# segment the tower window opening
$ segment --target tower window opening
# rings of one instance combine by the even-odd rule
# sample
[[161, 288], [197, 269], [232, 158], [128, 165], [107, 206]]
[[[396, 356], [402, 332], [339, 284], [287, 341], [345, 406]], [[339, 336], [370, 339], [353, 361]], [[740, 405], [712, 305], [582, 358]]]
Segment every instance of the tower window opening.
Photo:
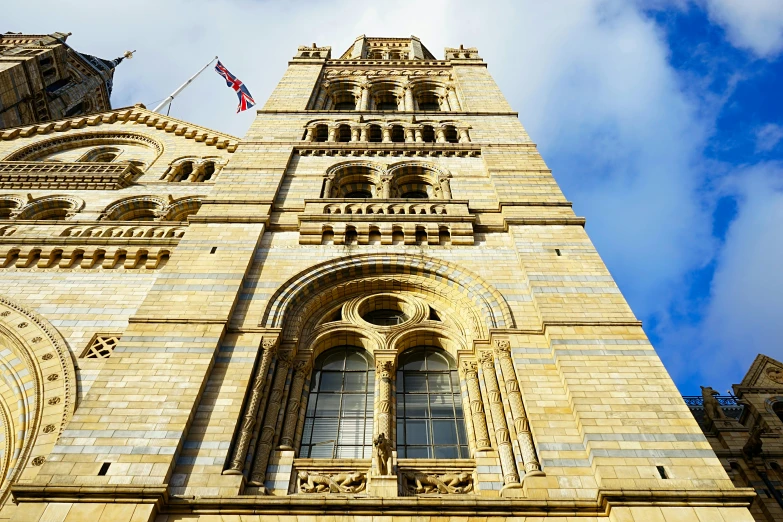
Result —
[[334, 234], [333, 230], [329, 229], [323, 231], [321, 244], [324, 245], [330, 245], [334, 243]]
[[376, 103], [376, 109], [383, 111], [398, 111], [398, 102], [396, 96], [390, 92], [386, 92], [377, 96]]
[[102, 463], [101, 467], [98, 473], [99, 476], [105, 476], [107, 473], [109, 469], [111, 463], [109, 462], [106, 462]]
[[451, 238], [449, 230], [445, 227], [440, 227], [439, 230], [439, 245], [446, 245], [451, 243]]
[[351, 130], [350, 126], [346, 125], [340, 125], [338, 132], [338, 142], [351, 142]]
[[323, 124], [316, 125], [315, 134], [315, 142], [326, 142], [328, 139], [328, 129], [327, 125]]
[[44, 57], [39, 60], [39, 64], [42, 66], [46, 66], [51, 64], [52, 62], [52, 58], [50, 57]]
[[358, 240], [358, 235], [356, 229], [353, 227], [347, 227], [345, 234], [345, 245], [353, 245], [357, 244]]
[[379, 229], [377, 228], [373, 228], [370, 230], [369, 237], [369, 244], [371, 244], [376, 245], [381, 243], [381, 241], [382, 237]]
[[44, 78], [48, 78], [54, 75], [55, 75], [56, 72], [54, 68], [50, 68], [45, 70], [44, 71], [43, 69], [42, 74]]
[[399, 143], [404, 143], [405, 139], [403, 127], [395, 124], [392, 128], [391, 138], [392, 142]]
[[210, 251], [210, 254], [215, 254], [217, 250], [217, 249], [218, 248], [213, 246]]
[[426, 191], [418, 190], [411, 190], [413, 191], [408, 191], [402, 194], [401, 198], [416, 199], [427, 199], [428, 195]]
[[416, 243], [420, 245], [424, 245], [428, 244], [427, 233], [425, 229], [421, 227], [417, 227], [415, 238]]
[[346, 194], [344, 198], [357, 199], [371, 199], [372, 195], [370, 191], [364, 190], [355, 190]]
[[404, 234], [403, 230], [399, 227], [395, 227], [397, 228], [393, 229], [392, 236], [392, 244], [395, 245], [403, 244], [404, 242]]
[[212, 162], [207, 162], [204, 167], [204, 174], [202, 180], [203, 181], [209, 181], [213, 175], [215, 171], [215, 164]]
[[452, 143], [458, 143], [458, 134], [454, 126], [449, 125], [444, 127], [444, 131], [445, 137], [447, 142]]
[[435, 143], [436, 139], [435, 134], [433, 127], [429, 125], [425, 125], [422, 130], [422, 138], [424, 142], [429, 143]]
[[561, 250], [559, 249], [555, 249], [555, 252], [557, 256], [561, 256]]
[[193, 172], [193, 162], [186, 162], [182, 164], [179, 172], [173, 181], [179, 182], [186, 181]]
[[659, 465], [660, 466], [656, 466], [658, 472], [661, 479], [667, 479], [669, 478], [664, 467]]
[[341, 102], [336, 102], [334, 106], [334, 110], [355, 110], [355, 102], [351, 101], [339, 101]]
[[382, 142], [382, 131], [380, 125], [370, 125], [369, 132], [369, 142], [374, 143], [378, 143]]
[[84, 102], [79, 102], [79, 103], [75, 105], [66, 111], [65, 116], [68, 117], [83, 113], [84, 111]]
[[437, 96], [433, 94], [426, 94], [419, 97], [418, 104], [419, 110], [424, 111], [440, 111], [441, 107], [439, 102]]

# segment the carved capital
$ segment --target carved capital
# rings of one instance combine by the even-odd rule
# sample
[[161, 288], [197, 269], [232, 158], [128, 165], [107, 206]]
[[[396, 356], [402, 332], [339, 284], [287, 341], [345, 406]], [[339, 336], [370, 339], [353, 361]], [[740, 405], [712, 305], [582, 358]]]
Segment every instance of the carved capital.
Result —
[[495, 339], [495, 346], [500, 355], [510, 355], [510, 341], [503, 339]]
[[461, 370], [464, 375], [468, 375], [472, 373], [475, 374], [478, 370], [478, 365], [476, 361], [468, 360], [463, 360], [461, 366]]
[[264, 337], [262, 340], [262, 348], [266, 351], [268, 351], [273, 354], [276, 353], [278, 346], [278, 337]]
[[293, 366], [295, 374], [300, 377], [308, 375], [310, 370], [310, 366], [309, 361], [304, 360], [300, 360], [295, 362], [294, 366]]
[[291, 351], [285, 350], [278, 352], [277, 357], [278, 367], [291, 367], [293, 358]]
[[395, 369], [396, 364], [394, 360], [387, 359], [385, 360], [376, 360], [376, 371], [381, 378], [390, 378], [393, 373]]
[[480, 352], [479, 360], [484, 368], [494, 368], [494, 357], [492, 352], [487, 350]]

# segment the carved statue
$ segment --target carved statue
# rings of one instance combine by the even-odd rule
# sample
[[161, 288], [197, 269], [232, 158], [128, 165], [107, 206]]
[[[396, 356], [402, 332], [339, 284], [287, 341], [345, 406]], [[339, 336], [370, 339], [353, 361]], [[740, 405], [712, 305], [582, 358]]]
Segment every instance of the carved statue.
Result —
[[758, 424], [756, 424], [751, 428], [749, 437], [742, 449], [743, 455], [749, 460], [760, 455], [762, 451], [762, 444], [761, 435], [767, 431]]
[[769, 366], [766, 371], [768, 378], [774, 382], [781, 384], [783, 384], [783, 369], [775, 366]]
[[391, 475], [393, 466], [392, 463], [392, 452], [393, 448], [390, 440], [386, 438], [385, 433], [381, 433], [372, 441], [375, 449], [375, 463], [376, 469], [379, 475]]
[[459, 473], [450, 473], [439, 475], [433, 475], [421, 473], [408, 473], [404, 476], [406, 488], [411, 492], [415, 494], [429, 494], [433, 493], [446, 494], [463, 494], [472, 491], [473, 486], [471, 474], [464, 472]]
[[722, 419], [726, 418], [721, 406], [715, 396], [720, 394], [711, 387], [703, 387], [702, 385], [701, 390], [702, 390], [703, 404], [706, 418], [710, 420]]
[[299, 481], [299, 489], [300, 493], [357, 493], [363, 491], [366, 486], [366, 478], [365, 474], [359, 472], [341, 473], [329, 476], [305, 471], [300, 471], [297, 476]]

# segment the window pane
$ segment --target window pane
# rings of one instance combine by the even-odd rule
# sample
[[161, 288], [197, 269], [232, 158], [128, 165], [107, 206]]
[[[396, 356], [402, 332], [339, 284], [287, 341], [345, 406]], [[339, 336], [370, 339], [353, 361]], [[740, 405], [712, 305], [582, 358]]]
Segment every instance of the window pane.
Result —
[[340, 406], [340, 394], [319, 394], [318, 401], [316, 408], [316, 417], [329, 417], [335, 419], [339, 416]]
[[365, 417], [365, 404], [366, 396], [363, 394], [347, 394], [343, 396], [343, 406], [342, 415], [352, 417]]
[[310, 458], [333, 458], [334, 450], [334, 446], [333, 442], [328, 444], [325, 444], [313, 446], [310, 447]]
[[450, 379], [448, 374], [436, 374], [430, 373], [428, 377], [429, 379], [429, 388], [430, 392], [444, 392], [451, 393], [451, 384]]
[[344, 366], [345, 356], [345, 352], [342, 350], [338, 351], [338, 352], [328, 355], [323, 361], [321, 368], [325, 370], [343, 370]]
[[340, 391], [342, 387], [342, 382], [343, 372], [322, 372], [320, 381], [319, 391]]
[[312, 430], [313, 423], [313, 419], [305, 419], [302, 440], [302, 444], [309, 444]]
[[451, 374], [452, 385], [454, 390], [458, 390], [460, 389], [458, 372], [456, 371], [452, 371]]
[[426, 420], [406, 420], [406, 440], [408, 444], [426, 444], [430, 443], [430, 439], [428, 423]]
[[366, 382], [367, 372], [351, 372], [345, 374], [345, 378], [344, 391], [366, 391]]
[[364, 453], [364, 447], [360, 446], [338, 446], [337, 451], [336, 458], [362, 458]]
[[306, 417], [310, 417], [314, 416], [317, 400], [318, 395], [315, 393], [310, 393], [307, 400], [307, 404]]
[[467, 443], [467, 438], [463, 419], [460, 416], [456, 421], [459, 439], [459, 443], [463, 444]]
[[424, 373], [420, 374], [408, 373], [406, 372], [404, 380], [405, 388], [405, 392], [426, 392], [426, 377]]
[[348, 355], [346, 359], [346, 370], [361, 370], [366, 371], [368, 367], [367, 360], [360, 353], [354, 352]]
[[358, 419], [344, 419], [340, 420], [338, 445], [360, 445], [364, 443], [364, 418]]
[[422, 351], [409, 356], [406, 360], [403, 370], [425, 370], [425, 353], [426, 352]]
[[435, 459], [454, 459], [459, 458], [458, 446], [436, 446], [434, 449]]
[[468, 446], [460, 446], [460, 458], [470, 458], [470, 455]]
[[337, 427], [338, 423], [336, 418], [327, 418], [323, 419], [315, 419], [313, 425], [313, 433], [310, 441], [314, 444], [319, 442], [328, 441], [334, 441], [337, 437]]
[[457, 444], [456, 423], [452, 420], [433, 420], [434, 444]]
[[427, 417], [427, 395], [421, 394], [410, 394], [405, 396], [404, 400], [405, 402], [405, 415], [407, 418], [416, 417]]
[[398, 419], [396, 431], [397, 439], [397, 444], [398, 446], [403, 445], [405, 444], [404, 429], [404, 421]]
[[440, 371], [449, 369], [449, 365], [445, 358], [441, 355], [434, 352], [430, 352], [427, 357], [427, 370], [432, 371]]
[[452, 402], [452, 395], [432, 394], [430, 396], [430, 406], [432, 414], [432, 417], [454, 417], [454, 412]]
[[431, 458], [431, 448], [427, 446], [409, 446], [406, 448], [407, 458]]

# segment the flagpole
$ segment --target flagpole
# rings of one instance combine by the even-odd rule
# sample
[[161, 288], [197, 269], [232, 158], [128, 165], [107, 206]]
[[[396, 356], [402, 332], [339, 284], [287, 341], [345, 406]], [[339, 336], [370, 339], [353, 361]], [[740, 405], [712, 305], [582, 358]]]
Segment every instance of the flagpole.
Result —
[[157, 112], [168, 104], [170, 104], [177, 95], [182, 91], [199, 75], [218, 59], [218, 56], [216, 56], [201, 69], [184, 83], [169, 96], [153, 109], [153, 112]]

